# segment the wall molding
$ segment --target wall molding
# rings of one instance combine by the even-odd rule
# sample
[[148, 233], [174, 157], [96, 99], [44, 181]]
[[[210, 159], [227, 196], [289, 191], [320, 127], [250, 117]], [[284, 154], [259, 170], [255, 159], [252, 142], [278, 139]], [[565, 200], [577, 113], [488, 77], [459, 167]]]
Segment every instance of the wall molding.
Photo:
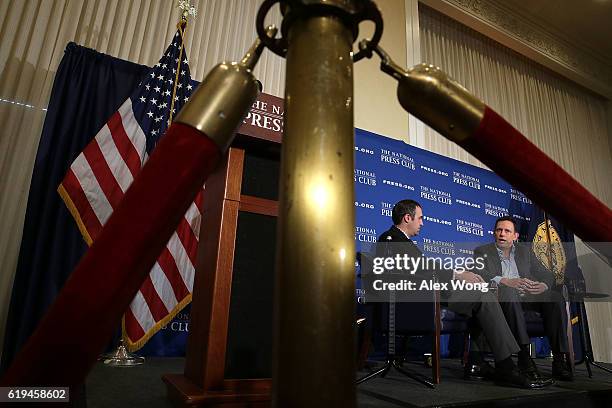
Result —
[[533, 22], [534, 16], [524, 15], [504, 4], [490, 0], [418, 0], [422, 3], [454, 19], [560, 74], [608, 99], [612, 99], [612, 65], [602, 56], [570, 42], [560, 33], [542, 23]]

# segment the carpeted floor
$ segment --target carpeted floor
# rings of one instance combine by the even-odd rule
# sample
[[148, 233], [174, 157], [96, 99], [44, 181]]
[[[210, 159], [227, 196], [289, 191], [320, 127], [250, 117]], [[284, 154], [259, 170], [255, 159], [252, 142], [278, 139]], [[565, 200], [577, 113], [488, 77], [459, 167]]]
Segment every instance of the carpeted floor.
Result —
[[[463, 380], [461, 367], [458, 360], [442, 360], [442, 381], [434, 391], [392, 370], [386, 378], [376, 378], [357, 386], [358, 408], [375, 408], [466, 406], [497, 406], [501, 407], [514, 406], [525, 407], [529, 406], [580, 407], [612, 406], [612, 375], [593, 367], [593, 378], [589, 379], [583, 365], [577, 367], [576, 381], [569, 383], [560, 382], [543, 390], [526, 390], [496, 386], [490, 382], [472, 382]], [[143, 366], [128, 368], [111, 368], [99, 363], [90, 374], [86, 382], [87, 408], [128, 407], [156, 408], [172, 406], [166, 395], [166, 388], [161, 379], [162, 374], [183, 372], [184, 358], [149, 358]], [[421, 365], [407, 364], [405, 367], [429, 376], [432, 372]], [[537, 360], [538, 366], [543, 373], [550, 373], [550, 360]]]

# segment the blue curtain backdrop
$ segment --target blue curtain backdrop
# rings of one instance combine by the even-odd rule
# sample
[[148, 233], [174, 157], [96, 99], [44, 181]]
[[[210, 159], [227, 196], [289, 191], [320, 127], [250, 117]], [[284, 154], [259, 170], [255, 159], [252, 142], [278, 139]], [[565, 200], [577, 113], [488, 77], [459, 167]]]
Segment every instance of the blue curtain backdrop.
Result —
[[[148, 68], [143, 66], [108, 56], [69, 42], [56, 74], [48, 109], [37, 153], [29, 194], [21, 246], [8, 315], [2, 359], [2, 372], [6, 369], [32, 332], [87, 248], [73, 219], [56, 190], [72, 162], [132, 91]], [[63, 333], [57, 335], [78, 336], [78, 327], [74, 333]]]

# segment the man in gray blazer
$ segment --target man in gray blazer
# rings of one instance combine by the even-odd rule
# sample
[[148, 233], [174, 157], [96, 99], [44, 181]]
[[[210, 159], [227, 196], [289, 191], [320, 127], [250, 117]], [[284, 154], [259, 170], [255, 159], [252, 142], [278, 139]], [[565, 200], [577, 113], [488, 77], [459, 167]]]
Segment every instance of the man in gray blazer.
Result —
[[570, 381], [574, 378], [568, 358], [569, 349], [565, 328], [567, 317], [563, 295], [555, 289], [554, 275], [545, 268], [535, 256], [530, 246], [517, 244], [518, 234], [515, 221], [512, 217], [506, 216], [496, 219], [494, 234], [495, 242], [474, 249], [474, 259], [481, 257], [484, 261], [485, 268], [476, 271], [487, 281], [495, 282], [498, 287], [498, 299], [508, 325], [521, 349], [518, 354], [519, 368], [528, 375], [539, 377], [537, 368], [530, 357], [529, 350], [530, 338], [527, 332], [524, 310], [533, 310], [540, 313], [544, 321], [544, 326], [553, 354], [552, 372], [555, 379]]

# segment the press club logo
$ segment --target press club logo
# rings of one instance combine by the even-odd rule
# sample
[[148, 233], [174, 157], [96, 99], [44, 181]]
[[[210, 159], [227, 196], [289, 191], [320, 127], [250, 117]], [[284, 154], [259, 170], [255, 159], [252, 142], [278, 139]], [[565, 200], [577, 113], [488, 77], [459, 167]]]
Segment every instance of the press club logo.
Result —
[[482, 237], [484, 234], [483, 226], [475, 222], [468, 221], [460, 219], [456, 219], [456, 230], [462, 233], [469, 234]]
[[375, 186], [377, 185], [376, 174], [373, 172], [359, 169], [355, 169], [354, 172], [354, 181], [360, 184], [362, 184], [370, 186]]
[[266, 129], [275, 132], [282, 132], [283, 128], [283, 105], [278, 105], [261, 100], [257, 100], [252, 106], [243, 121], [243, 123], [260, 128]]
[[470, 176], [459, 172], [453, 171], [453, 182], [457, 184], [479, 190], [481, 189], [480, 179], [476, 177]]
[[403, 153], [389, 150], [385, 149], [381, 149], [381, 153], [380, 158], [381, 162], [388, 163], [394, 165], [403, 167], [410, 170], [415, 170], [416, 168], [415, 163], [413, 158]]
[[497, 218], [509, 215], [509, 213], [508, 209], [503, 207], [487, 203], [485, 203], [485, 207], [484, 211], [486, 215], [492, 216]]
[[513, 188], [511, 188], [511, 194], [510, 192], [511, 199], [517, 201], [521, 203], [529, 204], [533, 204], [534, 203], [521, 192], [520, 191]]
[[421, 186], [420, 197], [427, 200], [432, 201], [438, 202], [447, 205], [452, 205], [452, 197], [450, 193], [437, 189], [431, 188], [427, 186]]
[[381, 216], [387, 217], [391, 217], [392, 215], [392, 211], [394, 204], [387, 202], [383, 202], [385, 201], [381, 202]]
[[355, 226], [355, 240], [360, 242], [372, 243], [377, 242], [377, 234], [375, 228], [364, 226]]
[[451, 256], [456, 254], [455, 248], [455, 244], [452, 242], [428, 239], [429, 238], [423, 238], [423, 251], [432, 254], [438, 254], [447, 255]]

